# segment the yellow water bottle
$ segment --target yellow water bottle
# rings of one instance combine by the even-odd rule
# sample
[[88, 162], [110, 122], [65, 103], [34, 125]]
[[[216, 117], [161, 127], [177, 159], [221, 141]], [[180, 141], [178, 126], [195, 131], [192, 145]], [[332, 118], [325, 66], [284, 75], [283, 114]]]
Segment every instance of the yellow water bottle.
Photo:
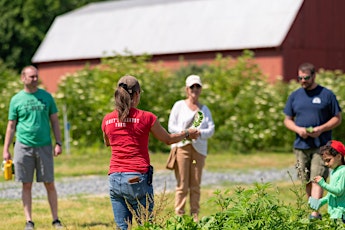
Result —
[[4, 160], [2, 164], [2, 168], [4, 172], [4, 179], [6, 180], [10, 180], [12, 179], [13, 169], [13, 164], [12, 160], [7, 160], [9, 161]]

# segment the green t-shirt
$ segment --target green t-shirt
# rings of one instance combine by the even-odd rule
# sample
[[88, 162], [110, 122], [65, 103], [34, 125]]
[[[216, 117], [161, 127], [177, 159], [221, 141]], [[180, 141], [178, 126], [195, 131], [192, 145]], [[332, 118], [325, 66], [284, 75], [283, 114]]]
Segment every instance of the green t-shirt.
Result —
[[18, 93], [12, 97], [10, 104], [8, 120], [17, 120], [16, 133], [16, 137], [18, 141], [24, 144], [33, 147], [51, 145], [50, 121], [50, 115], [57, 113], [57, 108], [54, 100], [51, 94], [42, 89], [38, 89], [35, 93], [28, 93], [23, 90]]
[[343, 214], [345, 214], [345, 166], [341, 165], [336, 168], [331, 172], [330, 179], [330, 184], [326, 183], [324, 179], [319, 180], [319, 185], [328, 192], [326, 196], [320, 199], [321, 203], [321, 206], [327, 203], [328, 203], [328, 213], [330, 214], [330, 218], [335, 219], [342, 218]]

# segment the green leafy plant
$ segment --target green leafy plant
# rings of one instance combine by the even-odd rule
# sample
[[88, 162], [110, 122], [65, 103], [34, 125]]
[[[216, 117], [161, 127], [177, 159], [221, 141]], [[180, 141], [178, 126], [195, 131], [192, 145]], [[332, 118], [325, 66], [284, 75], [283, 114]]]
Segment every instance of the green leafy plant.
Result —
[[[310, 210], [306, 206], [306, 200], [303, 205], [299, 204], [299, 199], [297, 199], [297, 206], [291, 205], [287, 205], [282, 202], [273, 194], [267, 191], [272, 188], [272, 184], [268, 183], [255, 183], [252, 188], [246, 189], [239, 187], [231, 194], [226, 189], [223, 193], [219, 190], [213, 192], [215, 196], [208, 201], [217, 205], [221, 209], [217, 213], [204, 217], [198, 222], [194, 222], [191, 216], [186, 215], [180, 216], [175, 216], [167, 219], [165, 225], [156, 225], [155, 223], [145, 224], [136, 229], [144, 230], [145, 229], [164, 229], [173, 230], [182, 229], [180, 230], [189, 229], [197, 230], [208, 229], [212, 230], [229, 229], [249, 230], [276, 229], [285, 229], [289, 230], [302, 229], [316, 230], [323, 229], [344, 229], [344, 224], [340, 221], [334, 221], [329, 219], [326, 214], [323, 220], [310, 220], [307, 218]], [[293, 193], [300, 199], [299, 188], [293, 188], [299, 190]]]

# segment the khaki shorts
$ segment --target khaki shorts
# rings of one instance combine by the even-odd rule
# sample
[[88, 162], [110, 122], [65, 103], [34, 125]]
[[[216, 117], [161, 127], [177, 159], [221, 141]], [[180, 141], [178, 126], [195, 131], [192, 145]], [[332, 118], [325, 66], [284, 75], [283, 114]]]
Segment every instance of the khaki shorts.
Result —
[[300, 149], [294, 149], [294, 151], [296, 158], [296, 164], [295, 166], [297, 170], [298, 174], [298, 178], [308, 183], [316, 176], [319, 175], [323, 177], [326, 180], [329, 174], [329, 170], [327, 166], [325, 166], [324, 162], [320, 153], [319, 148], [314, 148], [316, 149], [308, 149], [304, 150]]
[[15, 175], [15, 179], [20, 182], [27, 183], [33, 183], [34, 172], [36, 171], [36, 182], [44, 182], [48, 183], [54, 181], [54, 168], [53, 159], [52, 146], [32, 147], [28, 146], [16, 141], [14, 148], [14, 155]]

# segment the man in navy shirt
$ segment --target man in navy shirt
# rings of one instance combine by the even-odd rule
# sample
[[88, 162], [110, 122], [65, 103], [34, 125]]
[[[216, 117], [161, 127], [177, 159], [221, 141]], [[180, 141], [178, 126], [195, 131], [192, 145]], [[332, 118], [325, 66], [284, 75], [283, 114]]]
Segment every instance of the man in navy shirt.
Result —
[[[322, 175], [326, 181], [329, 172], [322, 159], [320, 153], [319, 148], [332, 139], [332, 129], [341, 124], [341, 109], [334, 93], [330, 90], [317, 84], [315, 81], [316, 76], [315, 71], [315, 67], [309, 63], [304, 63], [298, 67], [298, 80], [302, 87], [291, 93], [287, 101], [284, 111], [285, 115], [284, 124], [288, 129], [296, 133], [296, 138], [294, 142], [294, 152], [296, 156], [296, 167], [298, 170], [298, 175], [306, 184], [306, 188], [307, 198], [312, 197], [319, 199], [323, 196], [323, 189], [316, 183], [311, 183], [312, 179], [318, 175]], [[310, 218], [317, 218], [321, 219], [321, 215], [316, 211], [311, 213]]]

